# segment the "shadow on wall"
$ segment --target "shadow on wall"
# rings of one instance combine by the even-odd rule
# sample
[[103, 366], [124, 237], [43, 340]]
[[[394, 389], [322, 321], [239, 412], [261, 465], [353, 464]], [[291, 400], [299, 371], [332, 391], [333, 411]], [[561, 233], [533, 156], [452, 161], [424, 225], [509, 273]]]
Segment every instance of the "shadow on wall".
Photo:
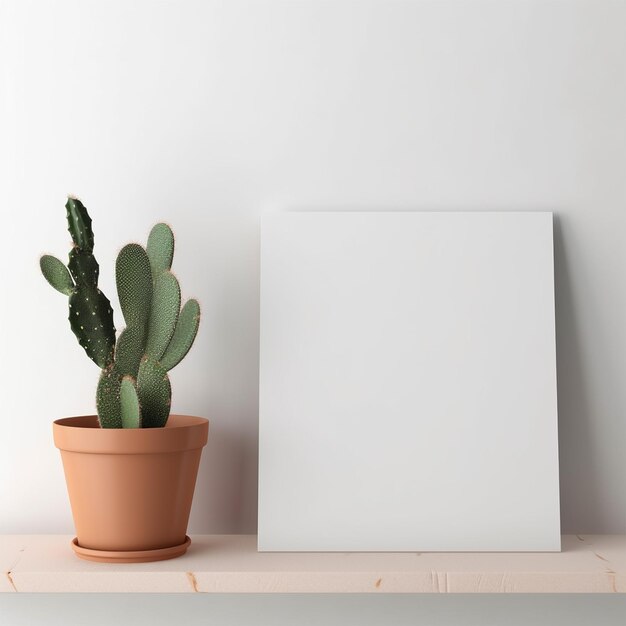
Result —
[[570, 273], [563, 216], [554, 216], [555, 296], [558, 396], [561, 509], [562, 531], [566, 533], [584, 533], [593, 531], [590, 520], [603, 519], [601, 477], [597, 469], [600, 465], [600, 459], [596, 459], [597, 452], [592, 445], [593, 440], [591, 407], [587, 389], [581, 340], [581, 332], [576, 314], [573, 278]]
[[[257, 216], [242, 220], [237, 216], [214, 223], [209, 220], [198, 222], [192, 214], [186, 220], [198, 226], [186, 234], [186, 246], [199, 251], [196, 259], [181, 262], [182, 270], [192, 277], [190, 292], [198, 295], [203, 309], [203, 320], [190, 367], [198, 374], [194, 379], [181, 380], [180, 395], [190, 407], [197, 407], [210, 421], [208, 444], [203, 453], [190, 521], [190, 531], [197, 533], [256, 533], [257, 513], [259, 312], [259, 228]], [[212, 269], [198, 273], [196, 265]]]
[[204, 451], [195, 496], [190, 527], [192, 532], [227, 534], [241, 532], [251, 532], [243, 518], [247, 507], [243, 500], [246, 493], [245, 485], [246, 481], [246, 461], [249, 451], [241, 434], [220, 426], [213, 420], [210, 429], [208, 443]]

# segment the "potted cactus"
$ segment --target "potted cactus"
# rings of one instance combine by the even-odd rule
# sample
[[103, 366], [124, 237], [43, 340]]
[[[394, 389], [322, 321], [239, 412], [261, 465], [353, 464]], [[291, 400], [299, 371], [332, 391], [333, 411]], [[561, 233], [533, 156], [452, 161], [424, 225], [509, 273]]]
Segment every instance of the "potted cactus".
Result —
[[160, 222], [151, 229], [146, 248], [134, 242], [124, 246], [117, 257], [115, 275], [119, 300], [126, 326], [117, 337], [111, 302], [98, 287], [99, 267], [93, 253], [94, 237], [88, 212], [80, 200], [70, 197], [66, 205], [68, 226], [73, 242], [67, 267], [56, 257], [45, 255], [39, 260], [42, 274], [56, 290], [68, 296], [70, 326], [88, 357], [101, 369], [96, 395], [97, 414], [56, 420], [53, 425], [54, 443], [60, 449], [77, 536], [71, 545], [80, 558], [109, 562], [139, 562], [172, 558], [185, 552], [190, 542], [186, 531], [201, 453], [208, 437], [208, 420], [198, 417], [170, 414], [171, 389], [168, 372], [182, 360], [193, 344], [199, 326], [200, 310], [197, 300], [189, 299], [182, 307], [179, 282], [170, 270], [174, 251], [174, 236], [169, 226]]

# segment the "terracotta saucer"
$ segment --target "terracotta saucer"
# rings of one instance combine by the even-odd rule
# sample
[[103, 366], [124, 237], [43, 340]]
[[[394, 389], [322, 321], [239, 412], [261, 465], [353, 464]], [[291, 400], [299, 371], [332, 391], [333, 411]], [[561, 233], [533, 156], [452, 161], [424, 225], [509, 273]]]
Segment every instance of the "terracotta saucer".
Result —
[[78, 557], [86, 560], [109, 563], [139, 563], [170, 559], [183, 555], [187, 550], [191, 542], [190, 538], [186, 535], [184, 543], [178, 545], [160, 549], [137, 551], [109, 551], [90, 549], [79, 546], [76, 536], [71, 542], [72, 548]]

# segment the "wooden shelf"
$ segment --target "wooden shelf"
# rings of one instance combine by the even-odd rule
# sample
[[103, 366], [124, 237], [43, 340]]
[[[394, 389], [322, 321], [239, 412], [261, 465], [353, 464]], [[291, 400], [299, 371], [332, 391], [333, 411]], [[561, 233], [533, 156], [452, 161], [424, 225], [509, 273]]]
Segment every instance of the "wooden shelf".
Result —
[[186, 556], [167, 561], [139, 564], [99, 564], [78, 559], [70, 549], [70, 536], [52, 535], [0, 535], [0, 556], [4, 574], [0, 583], [1, 592], [158, 592], [255, 593], [614, 593], [626, 593], [626, 535], [569, 535], [563, 537], [562, 553], [259, 553], [256, 549], [256, 535], [199, 535], [192, 537], [192, 544]]

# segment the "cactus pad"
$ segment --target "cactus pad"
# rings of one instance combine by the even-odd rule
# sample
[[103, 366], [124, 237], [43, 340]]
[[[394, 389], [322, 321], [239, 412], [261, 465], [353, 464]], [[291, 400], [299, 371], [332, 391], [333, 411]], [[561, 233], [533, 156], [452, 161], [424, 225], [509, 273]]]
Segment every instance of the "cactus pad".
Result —
[[123, 428], [141, 428], [141, 410], [135, 386], [135, 380], [129, 376], [124, 376], [121, 382], [120, 389], [120, 399], [121, 419]]
[[83, 287], [79, 287], [69, 296], [69, 319], [71, 327], [79, 342], [89, 357], [101, 368], [107, 367], [112, 361], [115, 342], [115, 328], [113, 324], [113, 314], [109, 300], [100, 290]]
[[82, 285], [94, 288], [97, 287], [99, 275], [99, 266], [92, 252], [79, 249], [75, 247], [70, 251], [69, 256], [68, 266], [72, 276], [77, 285]]
[[158, 223], [152, 229], [149, 235], [147, 245], [147, 253], [150, 260], [154, 280], [163, 272], [168, 271], [171, 267], [174, 251], [174, 237], [172, 231], [168, 225], [164, 223]]
[[70, 274], [65, 264], [57, 258], [51, 255], [43, 255], [40, 259], [40, 267], [44, 276], [50, 285], [58, 291], [68, 296], [72, 294], [74, 290], [74, 283]]
[[145, 250], [141, 245], [132, 243], [124, 246], [118, 255], [116, 262], [116, 280], [118, 295], [123, 314], [127, 324], [141, 327], [145, 327], [149, 316], [152, 297], [152, 277], [149, 259]]
[[114, 366], [110, 366], [102, 370], [97, 389], [96, 396], [98, 419], [101, 428], [122, 428], [120, 391], [122, 379]]
[[172, 369], [186, 356], [194, 341], [198, 330], [200, 318], [200, 306], [196, 299], [190, 299], [185, 304], [180, 312], [174, 333], [166, 350], [161, 359], [161, 365], [168, 371]]
[[146, 354], [156, 361], [160, 360], [166, 349], [173, 335], [179, 315], [181, 295], [179, 283], [175, 276], [169, 270], [160, 274], [154, 282], [154, 289], [147, 336]]
[[142, 428], [164, 427], [169, 416], [171, 400], [171, 386], [166, 370], [157, 362], [146, 356], [141, 360], [137, 381], [137, 392], [142, 412]]
[[115, 348], [115, 362], [118, 370], [123, 375], [137, 376], [140, 362], [145, 352], [145, 334], [144, 329], [133, 326], [127, 326], [120, 334], [117, 340]]
[[69, 197], [65, 206], [67, 211], [68, 229], [76, 247], [88, 252], [93, 251], [94, 241], [94, 237], [92, 229], [92, 221], [85, 206], [76, 198]]

